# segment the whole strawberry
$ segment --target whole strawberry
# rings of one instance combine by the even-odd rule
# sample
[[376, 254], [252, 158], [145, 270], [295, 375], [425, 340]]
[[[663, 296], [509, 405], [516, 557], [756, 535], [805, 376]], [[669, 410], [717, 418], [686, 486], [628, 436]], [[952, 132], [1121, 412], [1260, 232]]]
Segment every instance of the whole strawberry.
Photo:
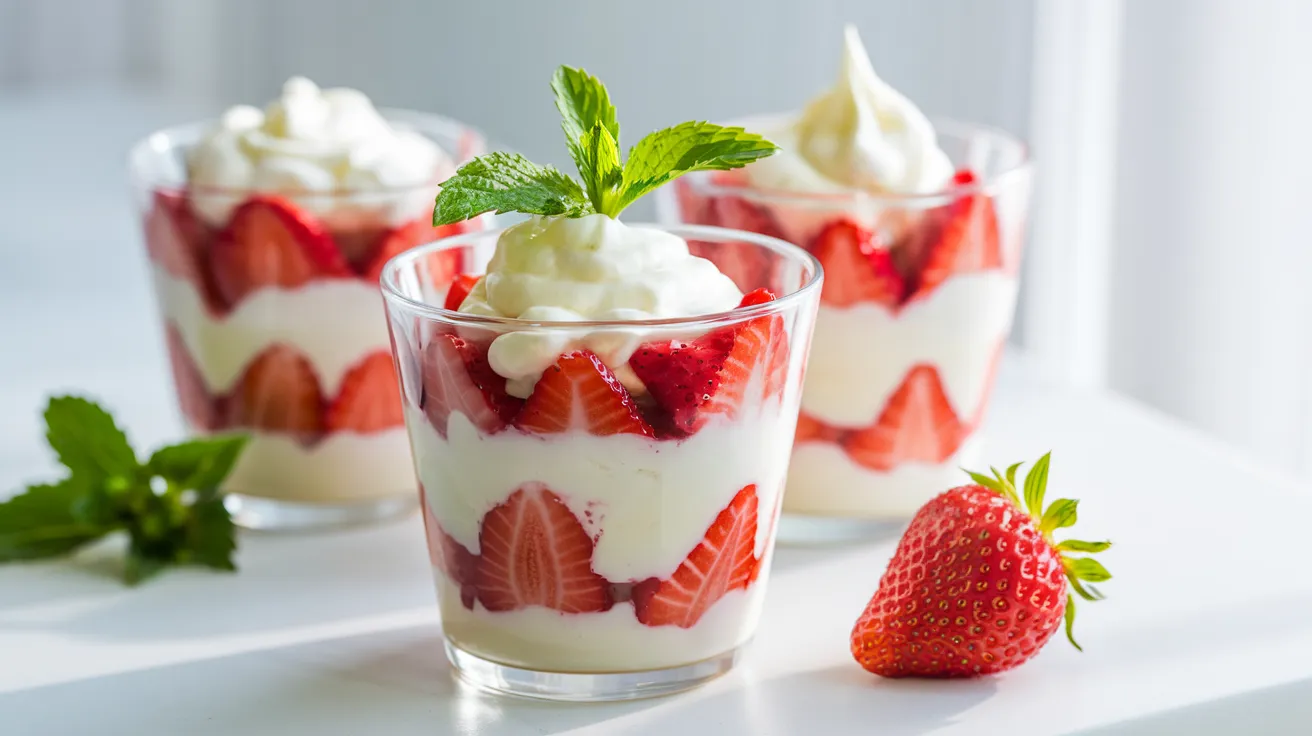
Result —
[[1110, 542], [1054, 541], [1051, 533], [1077, 522], [1077, 501], [1062, 498], [1043, 508], [1050, 455], [1046, 455], [1033, 465], [1024, 482], [1023, 501], [1014, 484], [1019, 462], [1002, 473], [993, 468], [994, 477], [970, 473], [977, 484], [944, 491], [919, 510], [899, 544], [875, 594], [855, 626], [851, 638], [852, 654], [865, 669], [885, 677], [971, 677], [1009, 670], [1032, 658], [1055, 633], [1064, 618], [1067, 637], [1079, 649], [1071, 633], [1076, 608], [1067, 588], [1089, 601], [1103, 597], [1088, 583], [1110, 580], [1110, 573], [1092, 557], [1072, 558], [1065, 553], [1097, 553], [1110, 547]]

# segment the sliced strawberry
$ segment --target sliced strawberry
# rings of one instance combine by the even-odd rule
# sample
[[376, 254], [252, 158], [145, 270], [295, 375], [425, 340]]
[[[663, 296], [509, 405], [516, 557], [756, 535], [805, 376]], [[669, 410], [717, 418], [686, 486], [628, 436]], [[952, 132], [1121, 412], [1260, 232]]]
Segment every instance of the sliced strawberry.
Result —
[[349, 431], [359, 433], [372, 433], [404, 425], [404, 418], [399, 385], [390, 353], [378, 352], [369, 356], [351, 369], [344, 378], [338, 394], [328, 407], [325, 422], [328, 431]]
[[489, 611], [510, 611], [536, 605], [567, 613], [599, 612], [609, 610], [613, 604], [609, 582], [592, 570], [594, 542], [578, 519], [561, 498], [538, 482], [523, 485], [483, 517], [479, 534], [480, 552], [477, 567], [477, 598]]
[[848, 307], [861, 303], [873, 302], [892, 309], [900, 305], [905, 293], [905, 283], [895, 267], [889, 249], [878, 246], [875, 234], [847, 219], [830, 222], [816, 237], [810, 248], [824, 268], [825, 278], [821, 299], [823, 303], [837, 307]]
[[758, 519], [758, 499], [755, 484], [744, 487], [736, 494], [728, 506], [719, 513], [703, 538], [668, 579], [651, 578], [633, 585], [632, 599], [638, 621], [649, 626], [674, 625], [684, 629], [693, 627], [707, 611], [728, 592], [746, 588], [758, 577], [761, 560], [755, 554]]
[[[1002, 268], [1003, 263], [997, 218], [991, 199], [985, 193], [975, 193], [960, 198], [944, 208], [939, 223], [927, 225], [936, 228], [934, 238], [925, 249], [924, 262], [915, 277], [913, 298], [927, 294], [954, 275], [998, 269]], [[960, 186], [974, 184], [975, 178], [970, 171], [961, 171], [955, 176], [954, 182]]]
[[363, 274], [372, 264], [372, 258], [379, 245], [392, 229], [376, 221], [357, 222], [354, 226], [343, 226], [335, 224], [330, 234], [338, 250], [346, 260], [353, 271]]
[[565, 355], [545, 371], [535, 386], [516, 422], [516, 426], [525, 431], [540, 434], [582, 431], [595, 435], [638, 434], [653, 437], [654, 432], [641, 415], [635, 402], [611, 370], [592, 352], [584, 350]]
[[966, 429], [958, 418], [944, 391], [938, 372], [933, 366], [922, 364], [911, 369], [899, 387], [888, 400], [876, 424], [872, 427], [851, 433], [845, 441], [845, 449], [854, 461], [873, 470], [886, 471], [906, 462], [940, 463], [946, 461], [958, 448], [966, 433]]
[[282, 345], [274, 345], [259, 354], [246, 368], [229, 400], [230, 420], [234, 426], [250, 427], [263, 430], [295, 433], [307, 440], [317, 436], [324, 428], [323, 396], [316, 373], [307, 359], [295, 349]]
[[806, 442], [829, 442], [834, 443], [842, 441], [845, 434], [844, 430], [830, 426], [804, 413], [799, 413], [795, 434], [795, 444]]
[[214, 237], [214, 231], [196, 216], [183, 193], [170, 190], [157, 190], [154, 194], [151, 208], [146, 217], [145, 238], [149, 257], [156, 264], [172, 275], [190, 281], [198, 290], [211, 313], [221, 312], [222, 308], [207, 261]]
[[[370, 283], [378, 283], [383, 267], [388, 260], [415, 247], [463, 232], [463, 222], [434, 227], [427, 218], [421, 218], [391, 230], [384, 234], [377, 242], [362, 274], [363, 278]], [[428, 275], [430, 284], [445, 286], [460, 269], [462, 259], [460, 250], [449, 250], [431, 254], [428, 259]]]
[[472, 274], [458, 274], [452, 280], [444, 302], [444, 308], [456, 312], [469, 294], [480, 277]]
[[[781, 317], [776, 316], [760, 318], [754, 322], [760, 323], [765, 322], [761, 326], [769, 330], [769, 350], [765, 377], [764, 396], [771, 397], [780, 394], [786, 384], [789, 354], [789, 348], [786, 331]], [[775, 295], [767, 289], [759, 288], [745, 295], [739, 304], [739, 308], [767, 303], [776, 299]]]
[[662, 426], [669, 425], [669, 433], [675, 436], [687, 436], [701, 426], [700, 407], [719, 389], [720, 371], [733, 345], [734, 333], [729, 328], [713, 331], [691, 342], [674, 341], [646, 343], [640, 346], [629, 359], [630, 367], [646, 387], [652, 399], [668, 416], [668, 421], [654, 422]]
[[438, 433], [445, 437], [450, 414], [459, 411], [482, 433], [489, 434], [502, 430], [520, 410], [524, 401], [506, 394], [505, 380], [491, 369], [484, 352], [461, 338], [448, 334], [436, 334], [425, 350], [422, 369], [423, 387], [421, 406]]
[[211, 431], [219, 429], [221, 424], [218, 402], [210, 393], [198, 368], [176, 327], [170, 324], [166, 329], [166, 343], [169, 354], [173, 377], [180, 408], [191, 426], [196, 429]]
[[426, 492], [421, 483], [419, 491], [426, 537], [432, 565], [443, 574], [460, 590], [462, 604], [472, 611], [477, 595], [476, 578], [479, 558], [471, 552], [442, 529], [427, 501]]
[[210, 253], [210, 264], [219, 293], [227, 306], [236, 305], [248, 294], [265, 287], [292, 289], [318, 279], [348, 277], [350, 272], [345, 260], [332, 240], [316, 221], [301, 212], [288, 200], [271, 196], [257, 196], [248, 200], [234, 212], [225, 230], [221, 232]]
[[[655, 401], [670, 417], [669, 423], [675, 436], [685, 436], [695, 433], [714, 415], [723, 414], [733, 419], [746, 400], [754, 401], [761, 397], [747, 395], [753, 378], [758, 373], [763, 396], [769, 397], [781, 392], [786, 382], [788, 365], [788, 342], [782, 319], [776, 315], [756, 318], [735, 326], [717, 329], [691, 342], [673, 341], [642, 344], [631, 357], [629, 364]], [[770, 292], [761, 288], [746, 295], [741, 306], [750, 306], [775, 299]]]

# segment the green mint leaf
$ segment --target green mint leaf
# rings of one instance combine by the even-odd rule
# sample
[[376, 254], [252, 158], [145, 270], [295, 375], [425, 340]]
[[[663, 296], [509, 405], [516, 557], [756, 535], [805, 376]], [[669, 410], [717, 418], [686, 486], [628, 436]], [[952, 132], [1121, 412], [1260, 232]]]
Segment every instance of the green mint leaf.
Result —
[[1027, 474], [1024, 485], [1024, 494], [1025, 506], [1032, 517], [1039, 518], [1043, 515], [1043, 504], [1046, 488], [1051, 453], [1049, 452], [1035, 462]]
[[91, 490], [79, 480], [69, 479], [57, 484], [31, 486], [26, 491], [0, 504], [0, 563], [54, 557], [71, 552], [83, 545], [98, 539], [114, 529], [108, 526], [84, 522], [75, 511], [78, 502], [86, 497]]
[[207, 499], [199, 500], [191, 506], [191, 516], [187, 529], [187, 547], [190, 554], [186, 562], [226, 571], [237, 570], [232, 558], [236, 548], [235, 527], [221, 497]]
[[[727, 127], [705, 122], [691, 121], [649, 134], [630, 150], [624, 169], [624, 190], [617, 207], [621, 210], [646, 193], [688, 172], [706, 170], [722, 170], [738, 168], [775, 153], [779, 149], [774, 144], [758, 135], [746, 132], [740, 127]], [[606, 212], [613, 216], [619, 212]]]
[[48, 441], [64, 465], [76, 476], [81, 476], [91, 481], [118, 480], [134, 478], [139, 467], [137, 459], [124, 433], [115, 423], [109, 413], [93, 402], [78, 397], [64, 396], [51, 399], [45, 412]]
[[461, 167], [454, 176], [443, 182], [435, 204], [433, 222], [435, 226], [463, 221], [487, 212], [500, 214], [512, 212], [541, 215], [576, 217], [593, 213], [592, 206], [576, 181], [549, 166], [539, 166], [517, 154], [495, 152], [474, 159]]
[[618, 164], [618, 144], [620, 133], [615, 110], [606, 88], [597, 78], [590, 75], [584, 70], [561, 66], [554, 73], [551, 85], [555, 98], [555, 103], [562, 119], [562, 128], [572, 157], [584, 182], [596, 177], [591, 173], [584, 136], [589, 134], [598, 125], [605, 129], [617, 150], [616, 159]]
[[181, 488], [193, 489], [203, 494], [212, 495], [231, 470], [246, 444], [249, 437], [242, 435], [220, 435], [192, 440], [162, 448], [153, 454], [147, 464], [150, 472]]
[[617, 143], [605, 126], [599, 123], [583, 135], [583, 162], [578, 166], [589, 198], [596, 212], [609, 213], [614, 201], [617, 197], [623, 181], [623, 172]]
[[154, 555], [150, 551], [141, 549], [134, 544], [129, 546], [124, 566], [124, 581], [129, 585], [135, 586], [153, 577], [169, 565], [171, 560]]

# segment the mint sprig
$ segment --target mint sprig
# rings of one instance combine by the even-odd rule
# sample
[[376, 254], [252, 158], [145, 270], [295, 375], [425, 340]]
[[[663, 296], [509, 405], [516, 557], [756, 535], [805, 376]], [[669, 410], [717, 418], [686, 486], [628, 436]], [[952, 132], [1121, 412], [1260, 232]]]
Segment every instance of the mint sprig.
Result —
[[115, 532], [125, 531], [130, 539], [123, 573], [127, 583], [136, 584], [170, 565], [193, 564], [234, 571], [235, 531], [218, 489], [245, 447], [246, 437], [235, 434], [197, 439], [160, 448], [143, 464], [110, 414], [92, 401], [74, 397], [52, 397], [46, 410], [47, 439], [69, 475], [58, 483], [33, 485], [0, 505], [0, 563], [58, 557]]
[[598, 213], [614, 218], [643, 195], [691, 171], [736, 169], [777, 152], [777, 146], [762, 137], [739, 128], [694, 121], [650, 133], [629, 151], [626, 161], [620, 159], [620, 129], [608, 91], [600, 81], [583, 70], [562, 66], [556, 72], [551, 83], [567, 144], [582, 184], [550, 167], [537, 165], [516, 154], [496, 153], [478, 157], [463, 166], [443, 184], [434, 208], [433, 225], [446, 225], [489, 212], [575, 217]]

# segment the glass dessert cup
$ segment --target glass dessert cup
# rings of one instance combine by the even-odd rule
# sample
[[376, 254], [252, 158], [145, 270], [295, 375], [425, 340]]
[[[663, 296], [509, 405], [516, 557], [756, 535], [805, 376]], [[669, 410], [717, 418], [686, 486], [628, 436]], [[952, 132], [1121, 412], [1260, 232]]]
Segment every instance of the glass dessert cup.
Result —
[[[999, 360], [1011, 327], [1032, 172], [1024, 144], [1000, 131], [972, 125], [938, 122], [939, 144], [960, 173], [946, 192], [927, 195], [813, 194], [767, 191], [751, 187], [744, 171], [692, 173], [658, 194], [662, 221], [708, 224], [754, 231], [799, 244], [818, 258], [826, 272], [779, 532], [782, 544], [842, 542], [888, 534], [935, 494], [968, 480], [960, 469], [979, 463], [983, 439], [980, 432]], [[748, 258], [717, 264], [733, 278], [751, 278], [756, 265]], [[778, 129], [777, 119], [743, 123], [751, 129]]]
[[[366, 522], [412, 511], [416, 492], [378, 282], [383, 263], [404, 250], [455, 233], [482, 227], [483, 220], [435, 229], [430, 223], [437, 183], [447, 172], [435, 171], [431, 182], [414, 186], [307, 193], [200, 186], [188, 181], [187, 153], [205, 137], [212, 123], [202, 122], [157, 131], [133, 147], [128, 160], [134, 200], [138, 206], [180, 408], [188, 429], [195, 434], [225, 431], [249, 432], [252, 439], [223, 487], [237, 523], [252, 529], [312, 528]], [[480, 133], [447, 118], [414, 112], [384, 110], [387, 121], [432, 139], [457, 165], [486, 149]]]
[[[728, 671], [755, 630], [763, 598], [821, 280], [819, 264], [802, 250], [773, 238], [710, 227], [676, 226], [666, 230], [711, 249], [721, 244], [749, 250], [767, 266], [756, 284], [780, 296], [777, 300], [701, 317], [622, 322], [534, 322], [475, 316], [442, 309], [448, 278], [441, 264], [451, 255], [465, 273], [483, 274], [500, 232], [462, 234], [403, 254], [386, 265], [382, 280], [449, 659], [458, 675], [484, 689], [538, 698], [593, 701], [646, 697], [688, 689]], [[664, 422], [640, 384], [629, 392], [640, 353], [717, 340], [753, 346], [738, 402], [684, 431]], [[615, 369], [602, 393], [618, 392], [636, 429], [617, 432], [535, 426], [526, 419], [555, 372], [565, 375], [596, 356], [581, 347], [609, 339], [632, 339], [637, 346], [630, 362]], [[488, 386], [497, 380], [486, 356], [490, 341], [506, 332], [542, 342], [556, 359], [525, 401]]]

